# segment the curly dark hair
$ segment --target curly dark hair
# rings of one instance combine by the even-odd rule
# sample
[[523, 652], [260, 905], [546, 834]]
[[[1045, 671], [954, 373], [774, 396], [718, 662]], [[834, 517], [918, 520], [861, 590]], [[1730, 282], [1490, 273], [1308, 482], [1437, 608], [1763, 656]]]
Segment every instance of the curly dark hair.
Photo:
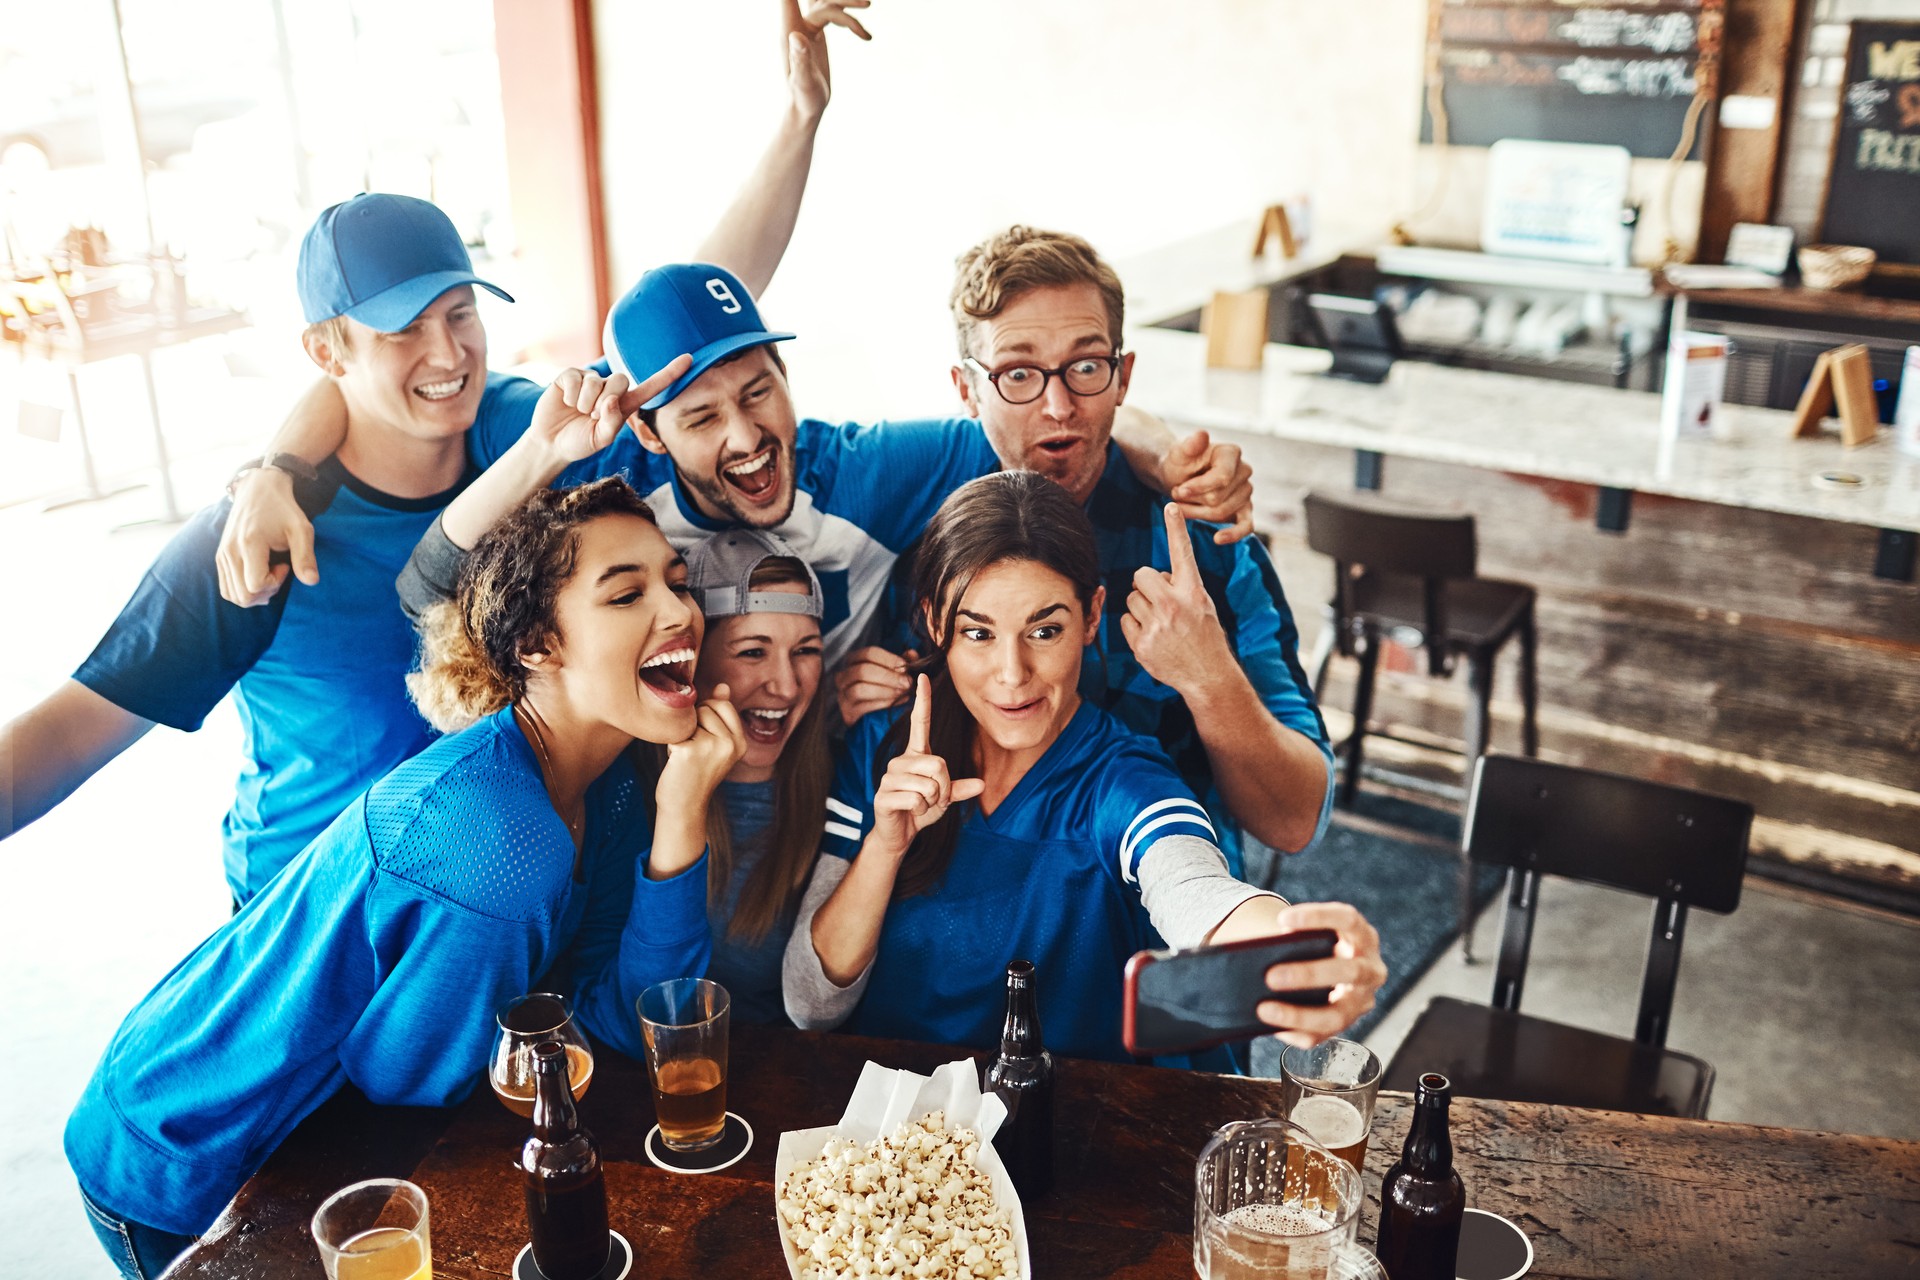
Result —
[[628, 514], [658, 524], [650, 506], [618, 475], [565, 490], [540, 489], [483, 535], [462, 566], [454, 600], [432, 607], [421, 620], [422, 652], [421, 669], [408, 679], [415, 700], [428, 720], [443, 731], [459, 729], [525, 696], [528, 674], [521, 655], [551, 645], [556, 633], [556, 600], [576, 569], [580, 527], [603, 514]]

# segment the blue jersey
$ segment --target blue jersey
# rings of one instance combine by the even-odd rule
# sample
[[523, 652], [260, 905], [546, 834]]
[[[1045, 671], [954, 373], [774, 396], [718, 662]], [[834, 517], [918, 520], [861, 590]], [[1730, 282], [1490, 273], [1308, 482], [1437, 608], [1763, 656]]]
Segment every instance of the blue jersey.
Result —
[[[1120, 625], [1136, 571], [1143, 566], [1169, 572], [1171, 562], [1162, 510], [1165, 500], [1136, 478], [1117, 446], [1110, 444], [1105, 469], [1085, 507], [1093, 528], [1106, 597], [1096, 647], [1085, 654], [1079, 684], [1080, 696], [1159, 744], [1189, 788], [1214, 816], [1220, 846], [1235, 877], [1243, 872], [1241, 834], [1217, 786], [1210, 761], [1187, 704], [1175, 690], [1155, 680], [1136, 659]], [[1280, 723], [1317, 743], [1327, 760], [1329, 778], [1314, 839], [1326, 828], [1332, 805], [1332, 754], [1327, 731], [1298, 656], [1298, 633], [1280, 581], [1264, 548], [1253, 537], [1229, 546], [1214, 545], [1208, 525], [1190, 525], [1191, 540], [1202, 582], [1213, 602], [1230, 647], [1262, 704]], [[880, 642], [900, 650], [918, 643], [910, 624], [912, 602], [908, 585], [897, 577], [890, 587], [879, 627]]]
[[[223, 828], [223, 860], [232, 895], [244, 903], [371, 783], [431, 741], [432, 731], [410, 703], [404, 681], [415, 655], [415, 633], [399, 606], [393, 582], [428, 526], [474, 474], [446, 492], [419, 499], [397, 497], [366, 486], [329, 458], [317, 483], [296, 483], [296, 495], [312, 522], [322, 581], [311, 587], [292, 579], [269, 605], [243, 609], [220, 598], [215, 552], [231, 506], [225, 499], [193, 515], [149, 568], [128, 603], [73, 678], [129, 713], [184, 731], [196, 731], [215, 704], [232, 691], [243, 729], [245, 760]], [[512, 422], [488, 422], [484, 397], [481, 420], [489, 439], [514, 431]], [[529, 383], [490, 375], [488, 398], [503, 384]]]
[[[795, 444], [795, 503], [789, 518], [774, 529], [808, 562], [822, 583], [824, 662], [828, 670], [839, 663], [865, 629], [880, 602], [896, 558], [921, 532], [945, 498], [963, 483], [997, 469], [999, 463], [979, 423], [967, 418], [836, 425], [806, 418], [798, 423]], [[730, 525], [702, 515], [678, 480], [670, 459], [645, 449], [631, 430], [623, 430], [609, 448], [561, 473], [556, 486], [576, 485], [618, 473], [651, 504], [663, 533], [681, 550]], [[475, 457], [483, 467], [497, 459], [528, 426], [538, 394], [522, 386], [490, 387], [495, 405], [481, 417], [495, 426], [475, 433]]]
[[437, 742], [378, 782], [258, 896], [172, 971], [135, 1007], [111, 1040], [66, 1129], [67, 1157], [87, 1194], [121, 1216], [172, 1232], [198, 1234], [301, 1120], [347, 1081], [384, 1105], [447, 1105], [463, 1099], [488, 1061], [498, 1007], [532, 989], [566, 953], [578, 1018], [595, 1036], [629, 1054], [643, 1054], [633, 1000], [652, 982], [701, 972], [706, 960], [705, 861], [668, 881], [649, 881], [643, 871], [651, 841], [651, 805], [624, 756], [589, 788], [584, 853], [579, 857], [546, 792], [537, 760], [508, 710]]
[[[1084, 702], [1053, 744], [990, 815], [969, 801], [949, 869], [933, 891], [889, 903], [868, 985], [844, 1029], [861, 1034], [946, 1043], [990, 1051], [998, 1043], [1004, 1012], [1004, 967], [1016, 957], [1031, 960], [1037, 968], [1041, 1026], [1049, 1050], [1076, 1057], [1129, 1061], [1120, 1036], [1124, 965], [1136, 950], [1163, 945], [1142, 904], [1136, 872], [1156, 842], [1176, 835], [1215, 840], [1207, 815], [1155, 744]], [[823, 855], [852, 860], [872, 823], [872, 801], [885, 763], [875, 752], [900, 710], [868, 715], [849, 732], [829, 802]]]

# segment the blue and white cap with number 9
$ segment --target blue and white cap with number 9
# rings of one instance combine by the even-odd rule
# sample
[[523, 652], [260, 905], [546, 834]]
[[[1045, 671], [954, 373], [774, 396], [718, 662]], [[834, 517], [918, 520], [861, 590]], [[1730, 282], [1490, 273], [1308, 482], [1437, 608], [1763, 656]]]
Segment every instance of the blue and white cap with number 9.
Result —
[[603, 335], [605, 353], [614, 371], [624, 373], [637, 384], [684, 352], [693, 355], [692, 369], [642, 407], [652, 411], [672, 401], [717, 362], [749, 347], [793, 339], [794, 334], [766, 330], [750, 292], [732, 272], [712, 264], [673, 264], [650, 269], [610, 308]]

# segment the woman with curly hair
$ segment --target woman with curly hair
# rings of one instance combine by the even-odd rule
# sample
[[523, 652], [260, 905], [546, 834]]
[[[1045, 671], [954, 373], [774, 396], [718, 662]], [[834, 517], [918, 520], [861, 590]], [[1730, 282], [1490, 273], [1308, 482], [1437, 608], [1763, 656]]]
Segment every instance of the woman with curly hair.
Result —
[[643, 1052], [633, 1001], [647, 984], [703, 970], [710, 950], [705, 908], [707, 804], [746, 746], [724, 686], [701, 703], [691, 680], [704, 622], [689, 598], [685, 566], [625, 481], [611, 479], [569, 491], [537, 493], [482, 539], [464, 569], [457, 598], [438, 619], [415, 690], [422, 703], [480, 717], [387, 774], [135, 1007], [109, 1045], [66, 1128], [66, 1149], [97, 1232], [125, 1273], [154, 1272], [210, 1225], [231, 1196], [305, 1116], [348, 1082], [382, 1105], [448, 1105], [465, 1097], [485, 1066], [499, 1006], [537, 986], [561, 982], [588, 1031], [632, 1056]]

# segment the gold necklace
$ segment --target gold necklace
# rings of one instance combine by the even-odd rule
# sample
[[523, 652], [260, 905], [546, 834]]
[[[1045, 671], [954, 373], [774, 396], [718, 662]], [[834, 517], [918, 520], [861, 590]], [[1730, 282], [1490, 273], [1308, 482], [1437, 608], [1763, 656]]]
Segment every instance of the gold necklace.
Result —
[[576, 820], [563, 813], [553, 792], [554, 782], [554, 772], [543, 736], [534, 722], [516, 703], [513, 708], [515, 719], [534, 748], [541, 767], [550, 799], [576, 845], [583, 841], [584, 813]]

